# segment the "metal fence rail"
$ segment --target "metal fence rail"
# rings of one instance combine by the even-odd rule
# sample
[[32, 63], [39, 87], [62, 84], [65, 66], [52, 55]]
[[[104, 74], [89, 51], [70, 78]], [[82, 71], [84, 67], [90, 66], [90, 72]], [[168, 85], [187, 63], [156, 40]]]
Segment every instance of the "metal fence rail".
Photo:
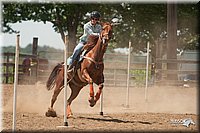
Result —
[[[129, 77], [129, 85], [132, 86], [145, 86], [146, 63], [146, 55], [137, 55], [131, 52], [130, 59], [130, 67], [129, 76], [127, 71], [128, 67], [128, 55], [119, 53], [105, 53], [104, 58], [104, 70], [105, 82], [105, 86], [127, 86], [127, 78]], [[47, 55], [46, 57], [48, 58], [43, 58], [37, 57], [37, 63], [30, 67], [31, 72], [32, 76], [28, 76], [23, 75], [22, 69], [24, 67], [22, 63], [23, 59], [29, 57], [35, 59], [36, 57], [32, 55], [20, 54], [19, 72], [19, 76], [20, 76], [19, 80], [42, 81], [40, 82], [46, 83], [48, 77], [56, 64], [62, 62], [64, 57], [62, 52], [58, 53], [54, 52], [52, 53], [45, 51], [48, 55], [51, 54], [51, 58], [49, 60]], [[178, 69], [176, 70], [167, 70], [165, 66], [168, 62], [175, 63], [179, 65], [184, 64], [199, 64], [200, 62], [196, 60], [182, 60], [184, 59], [176, 60], [156, 59], [156, 64], [161, 64], [162, 67], [158, 69], [154, 67], [151, 61], [151, 57], [150, 56], [148, 75], [148, 84], [152, 84], [154, 83], [159, 84], [163, 81], [167, 82], [166, 77], [167, 74], [190, 75], [196, 75], [197, 78], [199, 70], [182, 70]], [[1, 63], [3, 70], [2, 75], [3, 83], [13, 83], [14, 75], [14, 53], [3, 53], [3, 62]], [[176, 82], [175, 80], [174, 83], [183, 84], [183, 79], [179, 78]], [[54, 53], [55, 54], [56, 59], [52, 59]], [[197, 82], [197, 79], [194, 80], [189, 82]], [[60, 56], [59, 60], [57, 57]], [[172, 83], [171, 81], [168, 83]], [[28, 83], [30, 82], [25, 82]]]
[[[19, 80], [26, 80], [31, 79], [29, 80], [33, 81], [33, 75], [35, 75], [36, 81], [46, 82], [48, 77], [54, 66], [63, 61], [63, 53], [59, 52], [53, 52], [51, 53], [46, 51], [47, 55], [51, 55], [51, 56], [50, 60], [46, 55], [46, 58], [41, 58], [39, 55], [36, 59], [36, 56], [24, 54], [20, 54], [19, 69], [19, 73], [20, 77]], [[104, 67], [105, 85], [110, 86], [126, 86], [127, 82], [127, 77], [128, 59], [128, 55], [126, 54], [114, 53], [106, 53], [104, 59]], [[130, 66], [130, 77], [129, 75], [130, 81], [129, 79], [130, 86], [140, 85], [144, 85], [145, 83], [145, 72], [146, 68], [145, 60], [146, 56], [137, 56], [131, 55]], [[1, 65], [3, 66], [3, 71], [2, 75], [3, 79], [2, 83], [13, 83], [14, 69], [14, 53], [3, 53], [3, 57], [4, 61]], [[31, 75], [24, 77], [22, 71], [23, 67], [24, 67], [22, 63], [25, 58], [31, 58], [36, 60], [35, 65], [30, 66]], [[56, 53], [55, 59], [52, 58], [54, 53], [55, 55]], [[59, 59], [56, 57], [60, 57]], [[44, 51], [43, 54], [45, 53]], [[30, 82], [25, 82], [28, 83]]]
[[[190, 83], [195, 83], [195, 85], [198, 81], [198, 76], [199, 70], [197, 68], [195, 69], [187, 70], [181, 69], [181, 66], [184, 64], [194, 65], [196, 66], [200, 63], [199, 60], [183, 59], [162, 59], [158, 58], [157, 60], [156, 58], [156, 63], [160, 64], [162, 67], [160, 69], [156, 69], [156, 84], [160, 84], [177, 85], [182, 85]], [[171, 70], [167, 69], [167, 63], [173, 63], [178, 66], [176, 70]], [[169, 74], [176, 74], [178, 78], [177, 80], [173, 81], [168, 79], [167, 76]]]

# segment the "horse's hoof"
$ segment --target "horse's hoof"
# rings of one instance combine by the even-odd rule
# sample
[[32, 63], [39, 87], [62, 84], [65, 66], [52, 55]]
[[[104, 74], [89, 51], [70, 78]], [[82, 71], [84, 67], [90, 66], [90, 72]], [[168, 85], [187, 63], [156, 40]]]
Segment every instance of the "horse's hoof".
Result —
[[48, 110], [45, 114], [46, 117], [57, 117], [57, 116], [56, 112], [52, 110]]
[[66, 118], [73, 118], [73, 115], [71, 114], [66, 116], [68, 117]]
[[90, 102], [90, 107], [94, 107], [95, 103], [96, 105], [96, 100], [95, 102], [94, 97], [90, 97], [88, 101]]
[[90, 103], [90, 107], [94, 107], [95, 103]]

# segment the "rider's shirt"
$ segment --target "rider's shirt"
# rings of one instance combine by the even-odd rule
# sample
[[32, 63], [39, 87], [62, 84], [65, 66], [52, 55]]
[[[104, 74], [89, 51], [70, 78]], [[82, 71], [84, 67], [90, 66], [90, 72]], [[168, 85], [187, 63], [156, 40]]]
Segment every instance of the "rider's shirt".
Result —
[[97, 23], [96, 25], [92, 25], [90, 20], [89, 22], [84, 25], [84, 34], [80, 37], [80, 41], [84, 43], [87, 42], [88, 37], [89, 35], [93, 35], [97, 36], [100, 35], [101, 29], [102, 31], [102, 26], [101, 25]]

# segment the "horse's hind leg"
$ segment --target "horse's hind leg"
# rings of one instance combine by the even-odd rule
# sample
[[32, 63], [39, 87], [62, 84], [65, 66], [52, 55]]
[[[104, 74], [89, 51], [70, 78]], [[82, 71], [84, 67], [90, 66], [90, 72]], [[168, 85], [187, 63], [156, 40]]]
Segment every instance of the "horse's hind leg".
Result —
[[70, 117], [72, 117], [73, 113], [72, 115], [71, 107], [70, 106], [72, 102], [78, 95], [82, 87], [78, 87], [74, 85], [71, 83], [70, 82], [71, 94], [67, 101], [67, 115], [68, 119]]
[[[46, 116], [49, 117], [49, 116], [54, 117], [58, 116], [56, 114], [56, 113], [53, 108], [54, 104], [57, 99], [57, 97], [61, 91], [63, 87], [64, 81], [63, 76], [59, 76], [59, 75], [57, 76], [60, 78], [56, 79], [55, 83], [56, 81], [56, 87], [52, 96], [51, 103], [51, 105], [49, 109], [48, 108], [48, 112], [46, 112]], [[61, 74], [63, 73], [58, 73]]]
[[53, 106], [54, 104], [57, 99], [57, 97], [61, 91], [63, 87], [60, 85], [55, 87], [57, 88], [55, 89], [51, 100], [51, 107], [50, 105], [51, 109], [53, 109]]
[[57, 96], [58, 96], [62, 89], [63, 88], [61, 84], [58, 85], [57, 84], [53, 94], [51, 101], [51, 105], [47, 112], [46, 111], [46, 116], [48, 117], [52, 116], [50, 117], [57, 117], [56, 111], [54, 111], [53, 106], [56, 100], [57, 100]]

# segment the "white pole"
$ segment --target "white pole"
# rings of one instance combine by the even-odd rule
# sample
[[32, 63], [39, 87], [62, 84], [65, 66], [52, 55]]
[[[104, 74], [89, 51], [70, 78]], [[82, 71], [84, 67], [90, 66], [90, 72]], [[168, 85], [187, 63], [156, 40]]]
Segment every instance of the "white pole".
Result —
[[149, 42], [147, 42], [147, 52], [146, 65], [146, 79], [145, 92], [145, 100], [147, 100], [147, 93], [148, 89], [147, 91], [148, 85], [148, 74], [149, 60]]
[[127, 77], [127, 88], [126, 101], [126, 107], [129, 108], [129, 84], [130, 70], [130, 62], [131, 48], [131, 41], [129, 41], [129, 47], [128, 60], [128, 64]]
[[100, 115], [103, 115], [103, 89], [100, 97], [101, 102], [100, 103]]
[[65, 54], [63, 55], [65, 55], [64, 60], [64, 65], [65, 63], [64, 68], [64, 126], [68, 126], [67, 117], [67, 111], [66, 113], [67, 107], [67, 70], [68, 72], [67, 67], [67, 60], [68, 54], [67, 56], [68, 49], [67, 40], [68, 42], [67, 37], [66, 35], [65, 38], [65, 49], [64, 50]]
[[16, 108], [17, 104], [16, 106], [17, 102], [17, 92], [18, 78], [18, 69], [19, 55], [19, 46], [20, 36], [18, 33], [17, 38], [17, 40], [15, 54], [15, 68], [14, 83], [14, 87], [13, 102], [13, 120], [12, 131], [14, 132], [16, 128]]

